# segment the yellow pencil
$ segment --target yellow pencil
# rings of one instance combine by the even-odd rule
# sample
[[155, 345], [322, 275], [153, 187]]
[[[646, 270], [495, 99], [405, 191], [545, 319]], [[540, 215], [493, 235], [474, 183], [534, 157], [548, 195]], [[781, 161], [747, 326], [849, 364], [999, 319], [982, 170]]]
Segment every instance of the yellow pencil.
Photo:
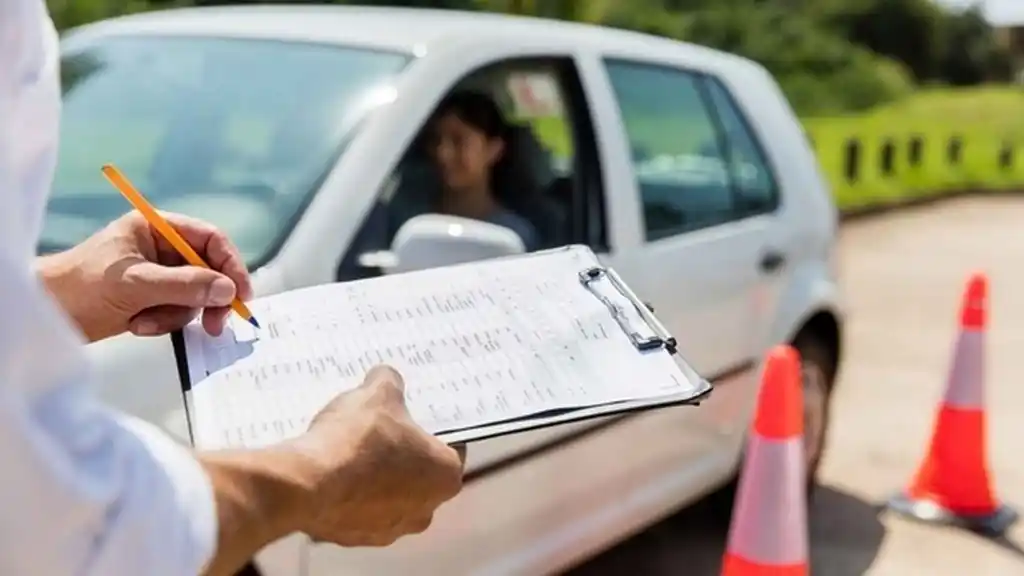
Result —
[[[181, 255], [190, 265], [206, 268], [211, 268], [181, 236], [166, 219], [161, 216], [156, 210], [115, 166], [108, 164], [101, 168], [102, 173], [111, 183], [143, 216]], [[244, 303], [236, 297], [231, 304], [231, 308], [256, 328], [260, 328], [258, 322]]]

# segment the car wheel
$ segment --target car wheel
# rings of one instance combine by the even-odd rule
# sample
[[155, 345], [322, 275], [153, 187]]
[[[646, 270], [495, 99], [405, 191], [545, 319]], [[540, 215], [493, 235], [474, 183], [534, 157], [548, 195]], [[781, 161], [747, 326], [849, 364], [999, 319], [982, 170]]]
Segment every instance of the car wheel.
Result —
[[801, 356], [804, 403], [804, 435], [805, 457], [808, 490], [811, 494], [816, 484], [818, 471], [827, 445], [830, 417], [830, 401], [836, 375], [836, 360], [834, 352], [812, 336], [799, 337], [794, 344]]
[[[800, 334], [792, 345], [800, 352], [804, 397], [804, 440], [807, 494], [809, 499], [813, 496], [817, 481], [817, 476], [825, 449], [830, 419], [830, 401], [836, 374], [837, 360], [835, 353], [813, 334]], [[739, 470], [735, 477], [724, 486], [709, 496], [708, 502], [714, 510], [714, 514], [727, 523], [731, 517], [733, 504], [738, 484]]]

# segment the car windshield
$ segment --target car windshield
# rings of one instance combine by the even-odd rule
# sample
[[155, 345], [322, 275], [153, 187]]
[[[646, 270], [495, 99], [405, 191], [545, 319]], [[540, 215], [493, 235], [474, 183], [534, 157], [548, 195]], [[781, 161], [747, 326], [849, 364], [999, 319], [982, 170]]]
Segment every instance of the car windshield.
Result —
[[354, 130], [410, 59], [408, 55], [350, 47], [281, 41], [158, 37], [121, 37], [95, 41], [62, 55], [63, 108], [59, 162], [39, 248], [42, 253], [64, 249], [77, 243], [128, 210], [129, 206], [101, 175], [100, 168], [106, 162], [116, 164], [159, 209], [187, 214], [219, 225], [234, 241], [251, 267], [271, 256], [351, 137]]

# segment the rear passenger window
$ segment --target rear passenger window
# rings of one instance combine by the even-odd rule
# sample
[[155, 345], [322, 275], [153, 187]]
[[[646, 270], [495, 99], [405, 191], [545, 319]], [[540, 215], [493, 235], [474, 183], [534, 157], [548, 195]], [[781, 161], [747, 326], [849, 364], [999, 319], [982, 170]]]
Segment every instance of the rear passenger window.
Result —
[[722, 129], [731, 178], [737, 192], [738, 216], [752, 215], [774, 210], [779, 202], [775, 181], [763, 152], [736, 103], [719, 80], [707, 77], [705, 83], [709, 97]]
[[619, 60], [607, 60], [606, 65], [632, 150], [634, 172], [642, 198], [647, 241], [652, 241], [738, 219], [769, 208], [775, 199], [774, 184], [759, 149], [725, 89], [704, 75], [671, 68]]

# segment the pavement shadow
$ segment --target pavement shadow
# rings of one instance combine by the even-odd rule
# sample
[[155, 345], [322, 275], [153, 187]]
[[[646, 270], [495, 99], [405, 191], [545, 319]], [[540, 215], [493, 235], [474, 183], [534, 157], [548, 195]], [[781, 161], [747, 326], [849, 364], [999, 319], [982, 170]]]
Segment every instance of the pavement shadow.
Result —
[[809, 511], [809, 528], [811, 543], [811, 559], [812, 573], [834, 576], [860, 576], [866, 573], [874, 562], [886, 534], [886, 528], [879, 518], [884, 510], [883, 505], [867, 502], [859, 497], [833, 487], [823, 486], [818, 488], [812, 507]]
[[1024, 563], [1024, 547], [1016, 540], [1005, 534], [994, 536], [981, 532], [976, 532], [955, 528], [948, 528], [951, 530], [958, 530], [962, 533], [981, 540], [987, 544], [1000, 549], [1006, 552]]
[[[728, 531], [727, 522], [715, 514], [712, 501], [702, 501], [643, 532], [627, 542], [566, 573], [570, 576], [666, 575], [713, 576], [720, 574]], [[818, 487], [808, 518], [811, 543], [811, 573], [833, 576], [862, 576], [873, 563], [884, 538], [886, 529], [879, 519], [880, 507], [833, 487]]]

